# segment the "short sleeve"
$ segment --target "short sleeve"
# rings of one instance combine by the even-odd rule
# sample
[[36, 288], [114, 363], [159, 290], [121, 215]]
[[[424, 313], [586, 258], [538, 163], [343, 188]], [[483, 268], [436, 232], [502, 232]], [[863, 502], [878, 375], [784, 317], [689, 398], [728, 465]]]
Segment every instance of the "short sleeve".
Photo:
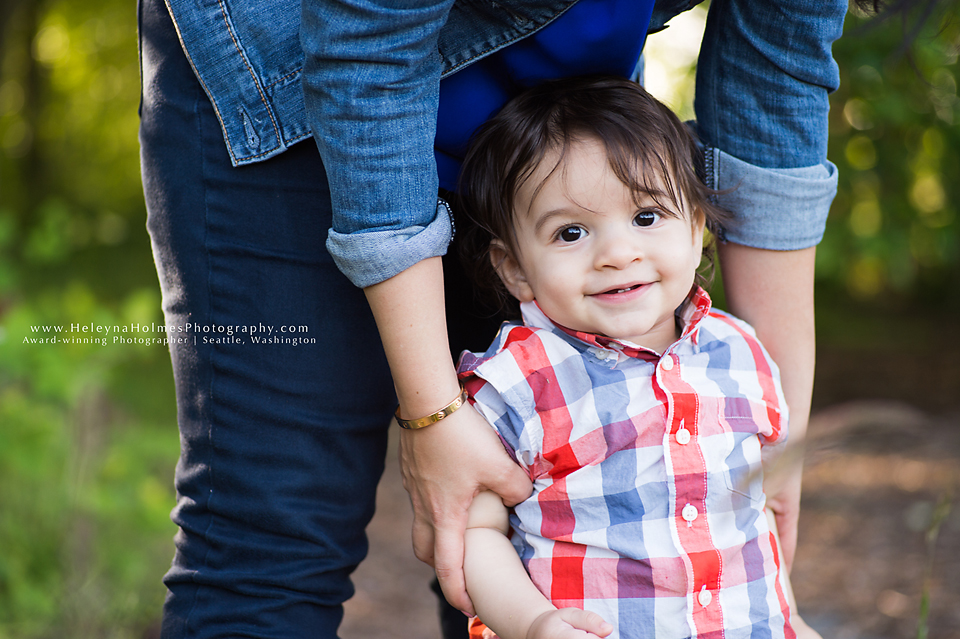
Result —
[[759, 432], [760, 441], [763, 446], [785, 443], [788, 435], [789, 412], [782, 388], [779, 367], [762, 344], [757, 338], [753, 327], [744, 321], [720, 310], [715, 309], [710, 312], [710, 317], [728, 327], [724, 332], [734, 329], [724, 339], [729, 349], [730, 355], [727, 363], [730, 375], [736, 379], [741, 390], [748, 400], [760, 407], [765, 414], [764, 426]]
[[533, 336], [535, 332], [523, 326], [505, 325], [486, 354], [481, 356], [468, 352], [462, 354], [458, 367], [460, 378], [471, 397], [474, 406], [497, 432], [508, 451], [534, 481], [542, 471], [543, 431], [537, 408], [536, 393], [529, 380], [537, 377], [537, 372], [529, 369], [522, 364], [524, 348], [516, 342]]

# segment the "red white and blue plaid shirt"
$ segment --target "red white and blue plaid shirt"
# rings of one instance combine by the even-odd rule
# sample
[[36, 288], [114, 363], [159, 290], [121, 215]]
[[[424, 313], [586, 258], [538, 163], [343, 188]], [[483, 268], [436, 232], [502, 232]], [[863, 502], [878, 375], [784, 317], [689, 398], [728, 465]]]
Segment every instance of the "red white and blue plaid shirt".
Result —
[[487, 353], [479, 357], [465, 351], [458, 366], [471, 397], [534, 483], [534, 493], [511, 514], [514, 542], [535, 585], [558, 607], [577, 607], [596, 612], [615, 627], [612, 639], [680, 638], [793, 637], [786, 598], [780, 582], [780, 560], [763, 509], [761, 446], [785, 441], [787, 418], [778, 370], [747, 324], [711, 307], [707, 293], [697, 289], [685, 307], [682, 336], [663, 354], [600, 336], [574, 332], [553, 324], [534, 303], [522, 305], [524, 325], [505, 324]]

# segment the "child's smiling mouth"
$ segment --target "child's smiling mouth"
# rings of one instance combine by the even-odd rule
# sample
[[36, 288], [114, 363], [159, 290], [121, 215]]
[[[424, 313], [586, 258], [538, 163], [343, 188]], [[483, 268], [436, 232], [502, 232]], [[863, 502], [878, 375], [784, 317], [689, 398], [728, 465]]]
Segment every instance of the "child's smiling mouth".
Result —
[[618, 299], [622, 299], [635, 296], [631, 294], [641, 293], [648, 289], [651, 282], [640, 282], [636, 283], [619, 285], [591, 295], [591, 297], [608, 300]]
[[624, 293], [629, 291], [634, 290], [641, 285], [634, 285], [629, 287], [607, 291], [607, 294], [615, 293], [617, 294]]

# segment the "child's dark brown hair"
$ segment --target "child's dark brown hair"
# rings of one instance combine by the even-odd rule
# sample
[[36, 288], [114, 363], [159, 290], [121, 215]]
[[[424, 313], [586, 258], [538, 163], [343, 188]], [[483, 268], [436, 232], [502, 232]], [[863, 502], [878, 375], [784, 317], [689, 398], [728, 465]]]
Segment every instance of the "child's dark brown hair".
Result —
[[[610, 76], [585, 76], [545, 82], [517, 96], [475, 133], [462, 167], [457, 212], [465, 220], [458, 228], [461, 259], [478, 287], [493, 294], [502, 307], [514, 305], [490, 262], [490, 241], [500, 239], [510, 251], [516, 251], [514, 216], [515, 194], [551, 151], [560, 151], [555, 169], [562, 164], [565, 151], [573, 141], [588, 139], [598, 140], [605, 146], [610, 166], [620, 180], [637, 196], [651, 196], [667, 214], [681, 215], [685, 205], [692, 215], [704, 216], [708, 228], [715, 231], [728, 214], [711, 202], [712, 192], [698, 176], [702, 155], [693, 134], [673, 113], [634, 82]], [[712, 269], [712, 248], [708, 243], [705, 253]], [[708, 279], [698, 272], [698, 283], [705, 284]]]

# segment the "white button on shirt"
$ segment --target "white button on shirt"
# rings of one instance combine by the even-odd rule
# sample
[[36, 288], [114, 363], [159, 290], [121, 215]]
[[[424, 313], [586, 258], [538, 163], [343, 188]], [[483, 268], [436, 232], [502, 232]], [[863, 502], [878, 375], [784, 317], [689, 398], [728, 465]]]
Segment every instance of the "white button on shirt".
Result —
[[709, 606], [712, 601], [712, 593], [708, 590], [704, 584], [698, 596], [698, 600], [701, 606], [705, 607]]
[[681, 512], [681, 517], [690, 524], [697, 519], [699, 514], [698, 509], [694, 506], [688, 503], [684, 507]]
[[676, 441], [681, 445], [686, 445], [690, 442], [691, 438], [690, 431], [685, 428], [681, 427], [676, 434]]
[[668, 356], [661, 359], [661, 366], [664, 370], [668, 371], [672, 370], [674, 364], [672, 358]]

